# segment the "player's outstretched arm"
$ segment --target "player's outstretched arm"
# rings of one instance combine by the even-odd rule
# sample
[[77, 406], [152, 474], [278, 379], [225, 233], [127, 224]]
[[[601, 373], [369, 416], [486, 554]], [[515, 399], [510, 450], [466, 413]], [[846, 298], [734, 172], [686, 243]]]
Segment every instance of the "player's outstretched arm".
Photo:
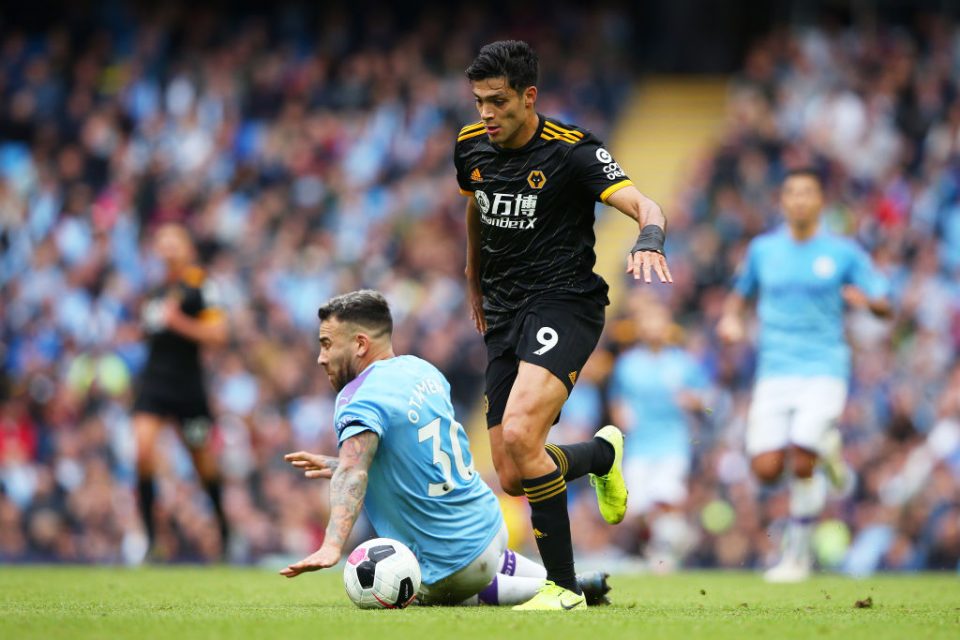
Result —
[[726, 343], [736, 343], [742, 341], [745, 336], [745, 330], [743, 316], [746, 304], [745, 298], [736, 292], [732, 292], [726, 298], [721, 316], [717, 326], [717, 333], [719, 338]]
[[626, 273], [633, 273], [635, 281], [643, 278], [644, 283], [652, 283], [652, 272], [655, 272], [662, 283], [672, 283], [673, 281], [663, 250], [663, 245], [665, 237], [666, 219], [659, 205], [631, 185], [616, 191], [606, 199], [606, 204], [614, 207], [626, 215], [636, 220], [640, 229], [640, 235], [637, 242], [628, 255]]
[[868, 310], [877, 317], [886, 319], [892, 317], [893, 313], [892, 304], [885, 298], [871, 298], [861, 289], [853, 285], [847, 285], [842, 290], [842, 296], [847, 305], [854, 308], [864, 308]]
[[188, 339], [205, 346], [221, 346], [227, 343], [229, 336], [228, 326], [226, 318], [222, 312], [211, 313], [202, 318], [194, 318], [182, 312], [180, 308], [180, 302], [172, 298], [166, 302], [164, 313], [165, 325], [168, 329], [177, 333]]
[[369, 470], [375, 456], [380, 439], [375, 432], [364, 431], [342, 442], [338, 466], [331, 477], [330, 490], [331, 512], [323, 543], [319, 550], [302, 560], [280, 571], [281, 575], [288, 577], [295, 577], [303, 572], [314, 571], [335, 565], [341, 558], [344, 545], [358, 517], [365, 497]]
[[304, 476], [309, 479], [328, 478], [332, 478], [334, 471], [339, 467], [339, 459], [336, 457], [302, 451], [285, 454], [284, 459], [289, 462], [295, 467], [304, 471]]

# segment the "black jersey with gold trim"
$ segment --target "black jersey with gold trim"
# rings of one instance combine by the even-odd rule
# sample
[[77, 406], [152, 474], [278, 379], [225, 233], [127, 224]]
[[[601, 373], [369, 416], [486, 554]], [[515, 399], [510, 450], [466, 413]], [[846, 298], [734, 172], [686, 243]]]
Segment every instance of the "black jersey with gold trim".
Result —
[[147, 361], [142, 374], [141, 385], [148, 387], [175, 388], [178, 394], [190, 395], [203, 393], [204, 385], [199, 344], [163, 326], [163, 309], [171, 297], [177, 299], [181, 310], [185, 315], [202, 320], [222, 317], [223, 311], [219, 308], [215, 288], [206, 278], [203, 269], [192, 267], [185, 271], [181, 279], [176, 282], [151, 291], [142, 309], [143, 328], [147, 336], [149, 350]]
[[490, 141], [481, 122], [464, 127], [457, 138], [454, 159], [461, 193], [475, 199], [481, 215], [480, 275], [487, 321], [491, 328], [508, 320], [512, 313], [537, 297], [570, 294], [590, 297], [607, 305], [607, 283], [593, 271], [596, 260], [594, 227], [596, 202], [605, 202], [610, 195], [632, 183], [598, 138], [588, 131], [540, 115], [536, 135], [520, 149], [504, 149]]

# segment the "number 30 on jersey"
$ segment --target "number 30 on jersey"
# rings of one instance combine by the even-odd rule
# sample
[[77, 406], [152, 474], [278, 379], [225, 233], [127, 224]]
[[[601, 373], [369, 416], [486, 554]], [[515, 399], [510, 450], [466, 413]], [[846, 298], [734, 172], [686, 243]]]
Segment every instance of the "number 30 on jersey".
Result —
[[[432, 446], [433, 458], [433, 463], [439, 467], [442, 473], [444, 481], [437, 483], [428, 483], [428, 496], [435, 497], [445, 495], [454, 489], [452, 474], [451, 455], [458, 476], [465, 483], [472, 479], [474, 472], [472, 458], [468, 465], [464, 460], [464, 453], [459, 436], [462, 431], [466, 441], [466, 434], [462, 425], [455, 420], [451, 420], [450, 425], [445, 434], [441, 433], [441, 418], [437, 418], [418, 430], [419, 443], [430, 442]], [[443, 435], [447, 435], [447, 442], [444, 441]]]

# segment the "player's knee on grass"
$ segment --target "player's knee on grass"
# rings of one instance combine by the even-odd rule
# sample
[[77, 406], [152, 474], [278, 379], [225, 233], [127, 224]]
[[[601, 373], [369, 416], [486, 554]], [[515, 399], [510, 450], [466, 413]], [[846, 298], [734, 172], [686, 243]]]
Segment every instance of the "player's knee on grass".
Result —
[[751, 462], [751, 468], [756, 477], [762, 482], [769, 484], [777, 481], [783, 471], [784, 465], [784, 455], [782, 451], [774, 451], [760, 454], [754, 457]]
[[793, 473], [795, 477], [804, 479], [812, 477], [815, 469], [818, 458], [816, 453], [806, 449], [798, 447], [794, 447], [792, 454], [792, 461]]

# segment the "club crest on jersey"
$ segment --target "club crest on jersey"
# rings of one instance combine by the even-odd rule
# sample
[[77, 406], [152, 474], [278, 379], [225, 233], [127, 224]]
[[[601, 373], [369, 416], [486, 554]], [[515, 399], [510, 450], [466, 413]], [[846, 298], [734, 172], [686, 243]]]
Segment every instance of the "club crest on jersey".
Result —
[[836, 271], [836, 264], [832, 258], [824, 255], [825, 256], [820, 256], [814, 261], [813, 266], [814, 274], [820, 278], [825, 279], [830, 278]]
[[547, 181], [547, 178], [542, 170], [532, 170], [527, 177], [527, 181], [531, 188], [536, 189], [541, 189]]

